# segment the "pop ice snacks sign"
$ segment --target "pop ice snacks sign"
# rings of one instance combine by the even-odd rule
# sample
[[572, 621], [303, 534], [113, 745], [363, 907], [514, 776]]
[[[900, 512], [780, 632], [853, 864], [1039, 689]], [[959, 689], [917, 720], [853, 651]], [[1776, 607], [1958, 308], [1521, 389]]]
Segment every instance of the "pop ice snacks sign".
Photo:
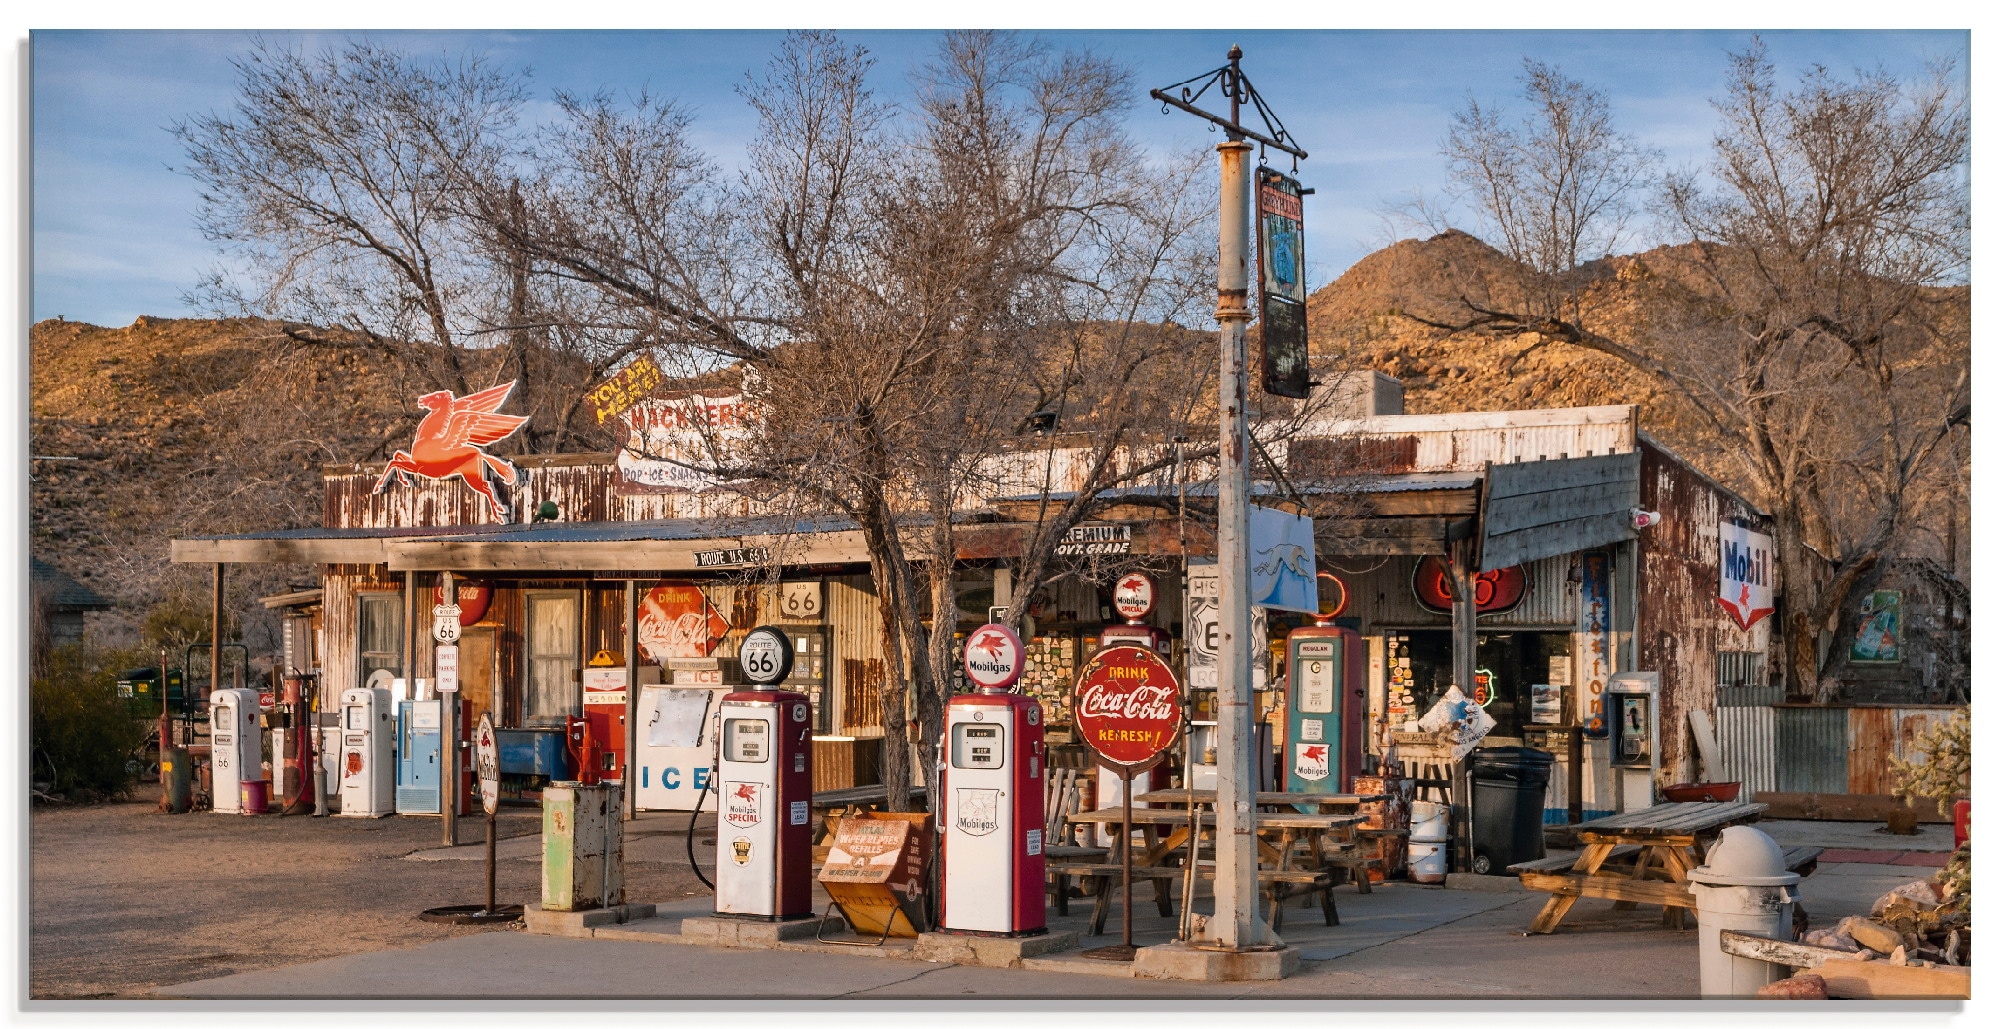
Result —
[[1719, 525], [1720, 549], [1720, 587], [1719, 602], [1742, 629], [1746, 630], [1775, 611], [1773, 596], [1773, 542], [1771, 537], [1726, 520]]
[[752, 415], [746, 396], [741, 392], [715, 396], [696, 394], [667, 398], [649, 397], [632, 406], [618, 417], [627, 435], [616, 461], [625, 482], [643, 492], [701, 492], [730, 481], [713, 473], [712, 469], [728, 465], [750, 438]]
[[986, 624], [975, 630], [968, 636], [964, 651], [964, 665], [967, 677], [979, 687], [989, 689], [1005, 689], [1014, 685], [1020, 678], [1024, 669], [1025, 647], [1017, 634], [1004, 625]]
[[1117, 765], [1137, 766], [1149, 763], [1173, 744], [1181, 724], [1180, 686], [1169, 667], [1151, 650], [1133, 645], [1117, 645], [1100, 650], [1084, 668], [1075, 689], [1073, 714], [1077, 735], [1105, 761]]

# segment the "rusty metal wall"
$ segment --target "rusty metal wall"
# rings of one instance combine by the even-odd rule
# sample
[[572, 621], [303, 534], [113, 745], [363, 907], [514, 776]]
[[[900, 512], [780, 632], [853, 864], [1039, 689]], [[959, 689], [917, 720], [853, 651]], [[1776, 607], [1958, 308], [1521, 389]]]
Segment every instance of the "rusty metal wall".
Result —
[[[381, 493], [372, 492], [381, 472], [380, 466], [356, 466], [350, 471], [327, 473], [324, 479], [324, 525], [331, 528], [380, 528], [494, 524], [497, 520], [488, 502], [457, 478], [442, 480], [416, 479], [414, 485], [389, 484]], [[564, 521], [614, 520], [624, 514], [613, 493], [619, 470], [603, 455], [567, 455], [552, 458], [519, 458], [520, 481], [506, 493], [514, 521], [527, 521], [541, 501], [552, 500], [561, 508]]]
[[[1756, 792], [1777, 790], [1777, 719], [1772, 705], [1782, 699], [1781, 691], [1761, 685], [1761, 661], [1752, 672], [1733, 666], [1742, 665], [1741, 655], [1724, 654], [1722, 677], [1717, 687], [1717, 706], [1715, 710], [1715, 729], [1721, 767], [1711, 771], [1711, 777], [1724, 781], [1743, 782], [1743, 800], [1753, 799]], [[1755, 680], [1745, 686], [1740, 675], [1756, 675]]]
[[[1636, 408], [1617, 407], [1439, 416], [1387, 416], [1328, 424], [1312, 434], [1342, 441], [1335, 449], [1366, 456], [1366, 471], [1374, 473], [1449, 471], [1478, 472], [1488, 463], [1506, 463], [1630, 452], [1637, 443]], [[1309, 465], [1331, 456], [1324, 447], [1306, 446], [1298, 456]]]
[[827, 620], [831, 628], [833, 656], [831, 691], [836, 707], [832, 721], [837, 734], [879, 739], [884, 733], [879, 693], [887, 668], [881, 645], [881, 618], [870, 575], [834, 577], [828, 580]]
[[1963, 708], [1948, 706], [1879, 707], [1788, 704], [1776, 706], [1778, 789], [1787, 792], [1866, 794], [1891, 794], [1897, 785], [1889, 759], [1917, 760], [1916, 737], [1947, 720]]
[[1724, 517], [1760, 526], [1766, 523], [1753, 509], [1649, 440], [1641, 442], [1641, 507], [1661, 513], [1661, 522], [1641, 532], [1638, 542], [1636, 664], [1629, 667], [1661, 673], [1659, 784], [1687, 781], [1696, 776], [1698, 764], [1686, 718], [1690, 710], [1716, 711], [1716, 687], [1723, 671], [1718, 662], [1719, 652], [1771, 653], [1770, 618], [1762, 620], [1746, 632], [1735, 625], [1718, 602], [1720, 557], [1719, 524]]
[[1775, 708], [1777, 745], [1776, 766], [1777, 789], [1782, 792], [1825, 793], [1846, 793], [1848, 785], [1848, 708], [1781, 704]]

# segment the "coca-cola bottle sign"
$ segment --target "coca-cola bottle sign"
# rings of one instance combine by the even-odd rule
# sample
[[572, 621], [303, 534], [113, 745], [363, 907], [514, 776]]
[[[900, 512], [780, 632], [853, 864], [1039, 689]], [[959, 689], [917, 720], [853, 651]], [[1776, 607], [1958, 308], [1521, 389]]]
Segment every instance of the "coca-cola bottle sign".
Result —
[[1168, 665], [1151, 650], [1129, 644], [1101, 649], [1084, 668], [1076, 686], [1073, 709], [1076, 734], [1107, 762], [1124, 765], [1144, 765], [1173, 745], [1181, 726], [1182, 708], [1180, 686]]

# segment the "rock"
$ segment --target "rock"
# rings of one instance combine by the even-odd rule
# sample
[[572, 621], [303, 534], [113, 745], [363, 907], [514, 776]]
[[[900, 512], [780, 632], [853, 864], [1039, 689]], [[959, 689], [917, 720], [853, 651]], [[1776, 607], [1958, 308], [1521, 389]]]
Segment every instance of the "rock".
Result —
[[1903, 941], [1900, 933], [1874, 920], [1857, 918], [1843, 924], [1847, 932], [1862, 947], [1887, 955], [1903, 945]]
[[1912, 909], [1921, 909], [1935, 907], [1942, 902], [1934, 885], [1926, 880], [1918, 880], [1900, 886], [1878, 898], [1871, 910], [1871, 915], [1881, 916], [1893, 903], [1900, 899], [1906, 901]]
[[1755, 997], [1759, 999], [1788, 1000], [1827, 1000], [1826, 982], [1822, 977], [1813, 973], [1803, 973], [1792, 977], [1767, 984], [1756, 991]]
[[1947, 942], [1944, 952], [1944, 960], [1947, 965], [1959, 965], [1960, 945], [1961, 939], [1958, 931], [1951, 931], [1947, 937]]
[[1890, 965], [1900, 966], [1907, 965], [1909, 962], [1908, 954], [1903, 946], [1899, 945], [1889, 954], [1888, 961]]
[[1860, 949], [1855, 940], [1845, 932], [1837, 928], [1813, 930], [1806, 934], [1800, 941], [1807, 944], [1845, 951], [1850, 953]]

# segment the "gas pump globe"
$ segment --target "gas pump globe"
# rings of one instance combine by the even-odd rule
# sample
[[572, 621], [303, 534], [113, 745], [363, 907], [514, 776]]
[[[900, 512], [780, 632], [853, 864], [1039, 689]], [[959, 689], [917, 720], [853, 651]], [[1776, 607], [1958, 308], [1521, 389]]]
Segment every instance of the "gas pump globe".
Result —
[[810, 743], [812, 724], [809, 699], [802, 693], [769, 688], [789, 676], [793, 658], [789, 637], [780, 629], [767, 626], [754, 629], [743, 642], [738, 659], [752, 688], [729, 693], [721, 699], [716, 780], [719, 791], [714, 912], [719, 916], [775, 921], [801, 919], [812, 915], [810, 813], [812, 786]]
[[1045, 934], [1044, 751], [1041, 705], [1030, 698], [1010, 692], [1025, 666], [1024, 649], [1018, 636], [1005, 626], [988, 624], [969, 634], [965, 652], [965, 674], [979, 687], [978, 692], [952, 697], [945, 711], [946, 754], [937, 803], [943, 830], [943, 871], [940, 930], [949, 933], [1016, 937]]

